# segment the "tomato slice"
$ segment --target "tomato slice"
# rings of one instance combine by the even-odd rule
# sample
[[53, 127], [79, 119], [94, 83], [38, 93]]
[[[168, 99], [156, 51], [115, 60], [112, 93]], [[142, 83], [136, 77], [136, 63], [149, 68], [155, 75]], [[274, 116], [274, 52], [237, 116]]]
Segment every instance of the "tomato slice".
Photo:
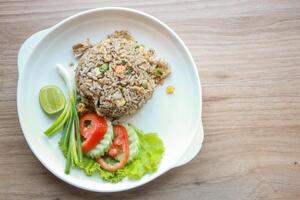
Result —
[[103, 157], [102, 157], [96, 161], [100, 164], [100, 166], [108, 171], [113, 172], [124, 167], [125, 166], [127, 162], [129, 157], [129, 153], [128, 136], [127, 131], [125, 127], [121, 125], [115, 125], [113, 126], [114, 136], [113, 143], [108, 151], [108, 154], [113, 157], [117, 157], [119, 155], [120, 159], [118, 160], [120, 161], [115, 164], [111, 164], [107, 163]]
[[86, 113], [80, 117], [80, 130], [81, 136], [85, 139], [82, 144], [82, 149], [83, 153], [86, 153], [94, 148], [103, 138], [108, 128], [108, 126], [105, 118], [97, 115], [96, 113], [86, 112], [88, 113]]

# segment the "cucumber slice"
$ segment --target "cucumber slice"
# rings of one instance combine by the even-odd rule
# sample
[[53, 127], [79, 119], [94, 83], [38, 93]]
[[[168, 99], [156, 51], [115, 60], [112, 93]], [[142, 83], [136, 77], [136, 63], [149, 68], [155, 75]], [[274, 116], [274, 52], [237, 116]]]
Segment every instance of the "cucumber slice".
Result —
[[129, 157], [128, 162], [130, 162], [135, 159], [139, 152], [139, 147], [140, 145], [138, 136], [134, 128], [129, 124], [127, 125], [125, 125], [126, 130], [127, 129], [129, 145]]
[[87, 151], [87, 156], [91, 158], [99, 158], [105, 154], [105, 153], [109, 148], [112, 142], [114, 136], [113, 133], [113, 129], [110, 121], [106, 121], [108, 122], [108, 129], [103, 138], [95, 147], [95, 148], [88, 152]]

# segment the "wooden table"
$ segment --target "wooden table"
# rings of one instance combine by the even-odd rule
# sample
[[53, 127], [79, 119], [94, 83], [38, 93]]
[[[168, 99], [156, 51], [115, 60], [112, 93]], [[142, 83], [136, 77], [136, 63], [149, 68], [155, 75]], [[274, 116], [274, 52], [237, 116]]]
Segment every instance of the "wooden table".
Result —
[[[274, 199], [293, 200], [300, 199], [300, 0], [267, 0], [241, 1], [205, 0], [201, 1], [189, 0], [178, 2], [174, 0], [157, 0], [145, 1], [129, 0], [117, 1], [75, 0], [69, 1], [55, 0], [39, 1], [11, 0], [7, 1], [1, 0], [0, 5], [0, 173], [0, 200], [60, 200], [139, 199], [169, 199], [234, 200], [259, 199], [268, 200]], [[16, 109], [17, 59], [18, 50], [23, 41], [33, 33], [51, 26], [69, 16], [84, 10], [104, 6], [122, 6], [139, 9], [157, 17], [165, 22], [179, 34], [191, 51], [198, 66], [203, 88], [203, 118], [205, 133], [205, 139], [202, 151], [193, 161], [182, 167], [172, 170], [156, 180], [139, 188], [130, 191], [112, 194], [97, 194], [75, 188], [59, 180], [42, 166], [29, 149], [21, 132]]]

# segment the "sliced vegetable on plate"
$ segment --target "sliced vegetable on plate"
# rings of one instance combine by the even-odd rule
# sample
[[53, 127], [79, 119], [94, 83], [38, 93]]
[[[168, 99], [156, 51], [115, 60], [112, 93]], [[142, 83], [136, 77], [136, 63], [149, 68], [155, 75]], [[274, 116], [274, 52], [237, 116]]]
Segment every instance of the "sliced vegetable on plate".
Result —
[[[163, 141], [154, 133], [146, 134], [131, 124], [118, 124], [112, 125], [112, 122], [104, 117], [94, 112], [89, 111], [82, 113], [78, 113], [76, 107], [78, 102], [76, 100], [76, 91], [74, 86], [74, 82], [67, 69], [60, 65], [57, 65], [57, 69], [67, 85], [68, 91], [68, 98], [62, 112], [50, 127], [44, 132], [49, 137], [62, 129], [62, 135], [58, 145], [66, 158], [65, 174], [69, 174], [72, 166], [83, 170], [88, 177], [98, 173], [103, 180], [114, 183], [118, 182], [127, 177], [134, 180], [142, 178], [145, 174], [152, 173], [156, 170], [164, 152]], [[55, 98], [48, 94], [48, 99]]]
[[129, 157], [129, 153], [128, 136], [127, 131], [125, 127], [121, 125], [114, 125], [113, 128], [114, 133], [114, 137], [113, 142], [108, 151], [108, 156], [106, 157], [102, 157], [99, 159], [97, 161], [103, 169], [104, 169], [110, 172], [113, 172], [124, 167], [127, 163]]
[[67, 174], [70, 172], [71, 166], [75, 166], [82, 161], [82, 156], [83, 158], [82, 152], [80, 132], [79, 121], [78, 114], [76, 110], [76, 93], [74, 80], [69, 73], [66, 68], [58, 64], [57, 69], [59, 73], [65, 82], [67, 86], [68, 92], [68, 100], [66, 105], [63, 111], [60, 115], [48, 129], [44, 133], [49, 137], [53, 135], [58, 131], [63, 128], [63, 132], [62, 137], [59, 143], [59, 145], [63, 152], [66, 157], [66, 162], [65, 173]]
[[87, 112], [80, 117], [80, 131], [81, 135], [85, 138], [82, 145], [82, 150], [85, 154], [86, 153], [93, 149], [103, 138], [106, 132], [107, 132], [108, 126], [107, 122], [105, 118], [97, 115], [97, 114], [89, 112]]
[[56, 114], [63, 110], [66, 104], [64, 95], [61, 89], [54, 85], [47, 85], [40, 89], [39, 96], [39, 101], [42, 108], [47, 114], [51, 115]]

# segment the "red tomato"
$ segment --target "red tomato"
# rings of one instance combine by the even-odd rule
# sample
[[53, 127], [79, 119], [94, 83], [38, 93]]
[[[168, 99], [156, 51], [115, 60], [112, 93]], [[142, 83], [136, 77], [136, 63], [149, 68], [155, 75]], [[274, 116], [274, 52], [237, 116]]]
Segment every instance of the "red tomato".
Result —
[[108, 152], [108, 155], [112, 157], [116, 157], [118, 155], [119, 151], [119, 149], [115, 148], [110, 148]]
[[82, 144], [82, 149], [83, 153], [85, 153], [93, 149], [103, 138], [108, 128], [108, 126], [105, 118], [97, 115], [96, 113], [86, 112], [88, 113], [86, 113], [80, 117], [80, 132], [83, 138], [85, 138], [85, 139]]
[[113, 154], [110, 156], [114, 157], [118, 156], [115, 154], [120, 153], [121, 156], [122, 154], [121, 158], [118, 163], [117, 163], [113, 165], [110, 164], [105, 162], [106, 161], [102, 158], [101, 158], [97, 161], [101, 166], [103, 168], [107, 170], [108, 171], [113, 172], [124, 167], [125, 166], [127, 162], [129, 157], [129, 153], [128, 136], [127, 131], [125, 127], [121, 125], [115, 125], [114, 127], [113, 125], [114, 137], [113, 144], [112, 144], [110, 149], [109, 150], [109, 154]]

